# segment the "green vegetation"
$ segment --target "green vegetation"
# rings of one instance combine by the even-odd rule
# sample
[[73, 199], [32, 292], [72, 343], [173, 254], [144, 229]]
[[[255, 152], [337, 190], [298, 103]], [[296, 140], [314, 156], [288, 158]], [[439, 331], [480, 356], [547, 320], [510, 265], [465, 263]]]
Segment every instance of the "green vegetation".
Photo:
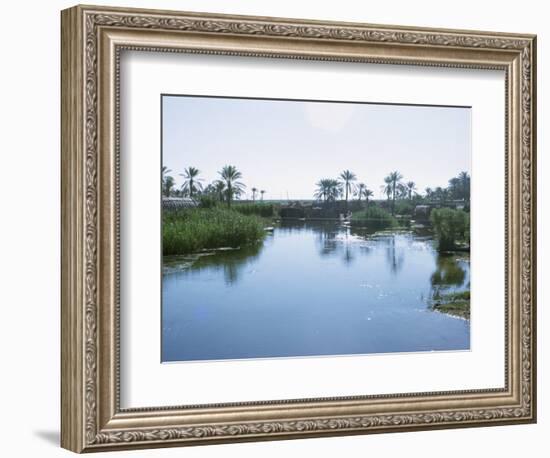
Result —
[[458, 242], [469, 243], [469, 237], [470, 227], [469, 214], [462, 210], [455, 210], [448, 208], [443, 208], [439, 209], [434, 209], [431, 213], [430, 218], [438, 244], [438, 251], [451, 251], [459, 248]]
[[[237, 201], [233, 203], [231, 210], [244, 215], [256, 215], [265, 218], [272, 218], [276, 213], [275, 205], [270, 203], [242, 203]], [[199, 207], [204, 209], [221, 208], [222, 205], [216, 196], [206, 194], [200, 196], [198, 200]]]
[[[183, 174], [179, 174], [183, 179], [179, 185], [169, 174], [171, 170], [162, 166], [162, 194], [166, 197], [190, 197], [194, 202], [183, 202], [182, 206], [199, 204], [198, 210], [221, 211], [222, 206], [234, 212], [227, 215], [234, 219], [237, 215], [266, 218], [318, 218], [335, 219], [343, 216], [353, 224], [378, 230], [396, 227], [410, 227], [412, 220], [420, 219], [425, 224], [429, 215], [440, 252], [469, 249], [470, 237], [469, 221], [470, 175], [465, 171], [450, 179], [447, 187], [426, 188], [421, 196], [414, 181], [406, 181], [400, 171], [394, 170], [385, 177], [381, 190], [387, 199], [373, 200], [373, 193], [364, 182], [358, 182], [357, 175], [351, 170], [344, 170], [335, 178], [324, 178], [315, 183], [315, 203], [292, 202], [285, 201], [264, 203], [265, 190], [255, 186], [250, 188], [250, 200], [246, 200], [245, 194], [246, 186], [242, 181], [242, 174], [234, 165], [224, 165], [218, 172], [218, 178], [203, 186], [200, 169], [192, 166], [185, 167]], [[183, 251], [187, 252], [197, 245], [201, 249], [216, 246], [232, 246], [236, 243], [226, 243], [230, 235], [223, 236], [218, 243], [206, 242], [205, 230], [201, 229], [202, 233], [191, 237], [192, 229], [181, 230], [177, 234], [186, 232], [185, 241], [177, 241], [178, 246], [186, 246]], [[205, 213], [204, 218], [209, 218], [215, 213]], [[423, 208], [417, 214], [416, 210], [421, 204]], [[171, 226], [167, 225], [168, 230], [175, 234]], [[165, 215], [168, 220], [177, 216]], [[182, 248], [177, 248], [175, 252], [181, 252]], [[216, 224], [221, 225], [218, 217]], [[234, 235], [238, 239], [243, 236]], [[226, 225], [231, 226], [231, 220]]]
[[259, 217], [255, 216], [244, 215], [236, 211], [219, 208], [201, 208], [197, 209], [188, 209], [163, 213], [163, 255], [186, 254], [208, 249], [227, 247], [237, 248], [243, 245], [255, 243], [261, 240], [265, 234], [263, 222]]
[[396, 218], [394, 217], [385, 210], [379, 207], [371, 205], [371, 206], [364, 210], [352, 213], [351, 223], [355, 225], [360, 225], [374, 229], [385, 229], [395, 227], [398, 225]]
[[240, 196], [244, 191], [245, 185], [238, 180], [242, 178], [242, 174], [238, 171], [236, 167], [232, 165], [225, 165], [219, 173], [221, 180], [224, 184], [225, 188], [224, 192], [228, 208], [231, 207], [231, 203], [234, 198]]
[[425, 200], [432, 202], [436, 202], [442, 205], [446, 205], [449, 201], [454, 200], [464, 201], [465, 208], [469, 208], [470, 196], [470, 176], [467, 172], [463, 171], [456, 176], [450, 179], [449, 184], [447, 188], [437, 187], [433, 189], [428, 186], [425, 190]]
[[175, 184], [174, 178], [171, 176], [166, 176], [168, 177], [163, 177], [162, 186], [162, 192], [165, 197], [169, 197], [171, 194]]
[[358, 197], [358, 200], [360, 203], [363, 196], [365, 198], [366, 206], [368, 207], [369, 198], [373, 196], [373, 192], [369, 189], [367, 187], [365, 183], [358, 183], [355, 189], [355, 193], [354, 195]]
[[470, 319], [470, 290], [466, 291], [434, 295], [432, 307], [435, 310], [451, 315]]
[[391, 201], [391, 214], [395, 216], [395, 204], [398, 193], [402, 190], [404, 185], [401, 181], [403, 177], [398, 171], [394, 171], [384, 178], [385, 185], [383, 185], [383, 191]]
[[344, 170], [339, 176], [345, 195], [345, 206], [347, 212], [349, 194], [355, 190], [355, 186], [353, 182], [357, 179], [355, 174], [348, 170]]
[[182, 186], [182, 191], [191, 198], [202, 190], [202, 179], [198, 177], [201, 172], [197, 168], [190, 166], [185, 169], [183, 174], [179, 174], [184, 178], [184, 182]]
[[235, 203], [232, 209], [244, 215], [255, 215], [260, 216], [266, 218], [270, 218], [274, 216], [275, 212], [275, 207], [273, 204], [251, 203], [253, 204], [243, 203]]
[[165, 197], [170, 197], [173, 188], [175, 184], [174, 178], [170, 176], [166, 175], [171, 172], [171, 169], [169, 169], [165, 166], [162, 166], [161, 172], [162, 182], [162, 195]]
[[406, 194], [409, 200], [412, 200], [413, 196], [413, 192], [415, 192], [417, 188], [416, 189], [416, 184], [412, 181], [408, 181], [404, 186], [403, 190]]
[[442, 289], [444, 289], [455, 286], [459, 286], [463, 284], [466, 277], [466, 273], [461, 264], [460, 260], [454, 255], [450, 253], [444, 253], [438, 255], [436, 262], [436, 270], [431, 277], [431, 284], [437, 294]]
[[401, 200], [395, 203], [395, 214], [398, 215], [409, 215], [409, 216], [413, 215], [415, 206], [414, 202], [413, 202], [409, 200]]
[[220, 203], [219, 201], [215, 196], [206, 194], [205, 195], [201, 195], [198, 200], [199, 206], [202, 208], [206, 208], [208, 209], [216, 207], [221, 204]]
[[469, 203], [470, 197], [470, 175], [464, 171], [459, 173], [459, 175], [449, 180], [449, 187], [447, 188], [449, 193], [453, 199], [462, 199]]
[[314, 197], [325, 202], [333, 202], [337, 200], [342, 194], [342, 184], [338, 180], [329, 178], [325, 178], [320, 180], [316, 184], [316, 189]]

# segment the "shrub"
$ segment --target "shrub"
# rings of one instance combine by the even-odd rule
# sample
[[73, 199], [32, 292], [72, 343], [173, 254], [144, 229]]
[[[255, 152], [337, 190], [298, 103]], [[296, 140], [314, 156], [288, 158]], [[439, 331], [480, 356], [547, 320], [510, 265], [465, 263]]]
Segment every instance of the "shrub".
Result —
[[470, 213], [468, 212], [466, 212], [465, 222], [464, 237], [465, 242], [469, 245], [470, 243]]
[[398, 200], [395, 204], [395, 214], [398, 215], [412, 215], [414, 212], [415, 204], [410, 200]]
[[430, 217], [438, 243], [438, 250], [443, 251], [456, 249], [456, 241], [465, 241], [469, 242], [469, 214], [461, 210], [454, 210], [449, 208], [433, 209]]
[[387, 211], [377, 206], [371, 205], [365, 210], [354, 212], [351, 219], [351, 223], [355, 225], [360, 225], [374, 229], [383, 229], [397, 226], [397, 220]]
[[215, 197], [211, 195], [201, 195], [199, 198], [199, 206], [202, 208], [213, 208], [219, 205], [220, 204], [219, 200]]
[[262, 239], [265, 233], [261, 219], [256, 216], [243, 215], [235, 211], [218, 207], [210, 209], [188, 209], [164, 213], [162, 233], [163, 237], [163, 255], [185, 254], [207, 249], [226, 247], [239, 247], [243, 245], [254, 243]]

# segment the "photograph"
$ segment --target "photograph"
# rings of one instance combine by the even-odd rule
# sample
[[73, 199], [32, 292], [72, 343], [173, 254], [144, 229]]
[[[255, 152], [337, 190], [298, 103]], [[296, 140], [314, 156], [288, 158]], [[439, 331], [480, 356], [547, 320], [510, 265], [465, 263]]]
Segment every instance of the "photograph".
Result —
[[[34, 91], [39, 97], [59, 98], [60, 117], [40, 116], [48, 123], [15, 136], [36, 142], [37, 184], [54, 161], [44, 155], [42, 130], [60, 135], [59, 187], [44, 187], [60, 205], [60, 250], [47, 243], [30, 244], [54, 250], [60, 265], [59, 293], [60, 312], [57, 325], [34, 320], [61, 344], [56, 384], [34, 403], [56, 399], [60, 446], [77, 453], [203, 445], [214, 453], [222, 447], [265, 447], [253, 442], [312, 438], [366, 435], [386, 449], [383, 433], [431, 431], [458, 435], [446, 429], [482, 428], [537, 423], [538, 323], [537, 290], [543, 270], [537, 270], [539, 214], [537, 143], [537, 31], [545, 30], [535, 7], [523, 22], [516, 12], [494, 15], [497, 2], [473, 17], [468, 6], [453, 10], [452, 22], [431, 8], [393, 8], [393, 20], [381, 6], [320, 11], [294, 3], [295, 11], [260, 6], [233, 11], [220, 3], [200, 11], [81, 5], [65, 8], [52, 24], [50, 62], [60, 62], [55, 90]], [[35, 185], [32, 198], [10, 200], [33, 220], [16, 227], [35, 229], [43, 204], [29, 212], [25, 203], [37, 201]], [[531, 426], [531, 434], [513, 439], [525, 450], [539, 450]], [[477, 441], [464, 440], [456, 451], [462, 456], [475, 455]], [[27, 356], [12, 352], [19, 361], [44, 362], [32, 344]], [[490, 440], [504, 450], [515, 450], [504, 441]], [[29, 364], [28, 379], [36, 378], [37, 365]], [[15, 298], [25, 297], [25, 288], [14, 288]], [[12, 329], [27, 319], [7, 319]], [[21, 91], [11, 91], [20, 110]], [[426, 454], [424, 438], [416, 451]], [[55, 106], [52, 99], [35, 107]]]
[[444, 106], [345, 101], [274, 99], [178, 94], [161, 94], [161, 133], [162, 167], [159, 177], [162, 199], [161, 361], [165, 363], [269, 358], [314, 357], [470, 350], [470, 238], [471, 106]]

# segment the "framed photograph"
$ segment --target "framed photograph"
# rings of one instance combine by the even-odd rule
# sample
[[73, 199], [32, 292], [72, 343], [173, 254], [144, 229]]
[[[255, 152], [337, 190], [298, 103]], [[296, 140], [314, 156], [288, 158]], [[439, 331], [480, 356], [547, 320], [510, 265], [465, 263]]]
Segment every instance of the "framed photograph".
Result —
[[531, 35], [82, 6], [62, 11], [62, 447], [79, 452], [536, 422], [536, 161], [536, 37]]

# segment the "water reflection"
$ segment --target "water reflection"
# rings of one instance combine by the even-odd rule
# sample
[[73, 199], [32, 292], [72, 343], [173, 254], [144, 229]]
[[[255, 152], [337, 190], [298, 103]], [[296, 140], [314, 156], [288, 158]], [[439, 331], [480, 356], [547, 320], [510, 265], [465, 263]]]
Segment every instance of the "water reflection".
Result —
[[345, 265], [349, 266], [354, 260], [359, 251], [365, 253], [363, 241], [356, 236], [352, 234], [350, 228], [344, 225], [326, 224], [316, 225], [307, 228], [317, 233], [317, 241], [319, 248], [319, 252], [321, 256], [336, 256], [340, 257]]
[[257, 259], [263, 247], [261, 243], [237, 249], [220, 250], [202, 253], [197, 255], [167, 257], [164, 261], [164, 275], [175, 274], [183, 272], [191, 277], [197, 277], [208, 271], [222, 271], [226, 284], [231, 285], [239, 281], [241, 273]]
[[469, 260], [466, 254], [461, 257], [454, 254], [439, 254], [436, 259], [436, 269], [431, 276], [432, 293], [432, 297], [436, 297], [443, 293], [457, 291], [465, 290], [469, 281], [466, 269], [469, 271]]
[[323, 257], [339, 257], [346, 266], [352, 264], [358, 254], [368, 254], [369, 248], [365, 243], [368, 232], [365, 230], [355, 230], [345, 224], [330, 222], [303, 222], [285, 221], [280, 224], [279, 232], [290, 234], [300, 231], [307, 231], [315, 234], [319, 254]]
[[390, 236], [386, 237], [386, 241], [387, 245], [386, 250], [386, 257], [392, 274], [396, 275], [401, 269], [403, 265], [404, 259], [404, 249], [398, 249], [396, 246], [396, 238], [395, 234]]

